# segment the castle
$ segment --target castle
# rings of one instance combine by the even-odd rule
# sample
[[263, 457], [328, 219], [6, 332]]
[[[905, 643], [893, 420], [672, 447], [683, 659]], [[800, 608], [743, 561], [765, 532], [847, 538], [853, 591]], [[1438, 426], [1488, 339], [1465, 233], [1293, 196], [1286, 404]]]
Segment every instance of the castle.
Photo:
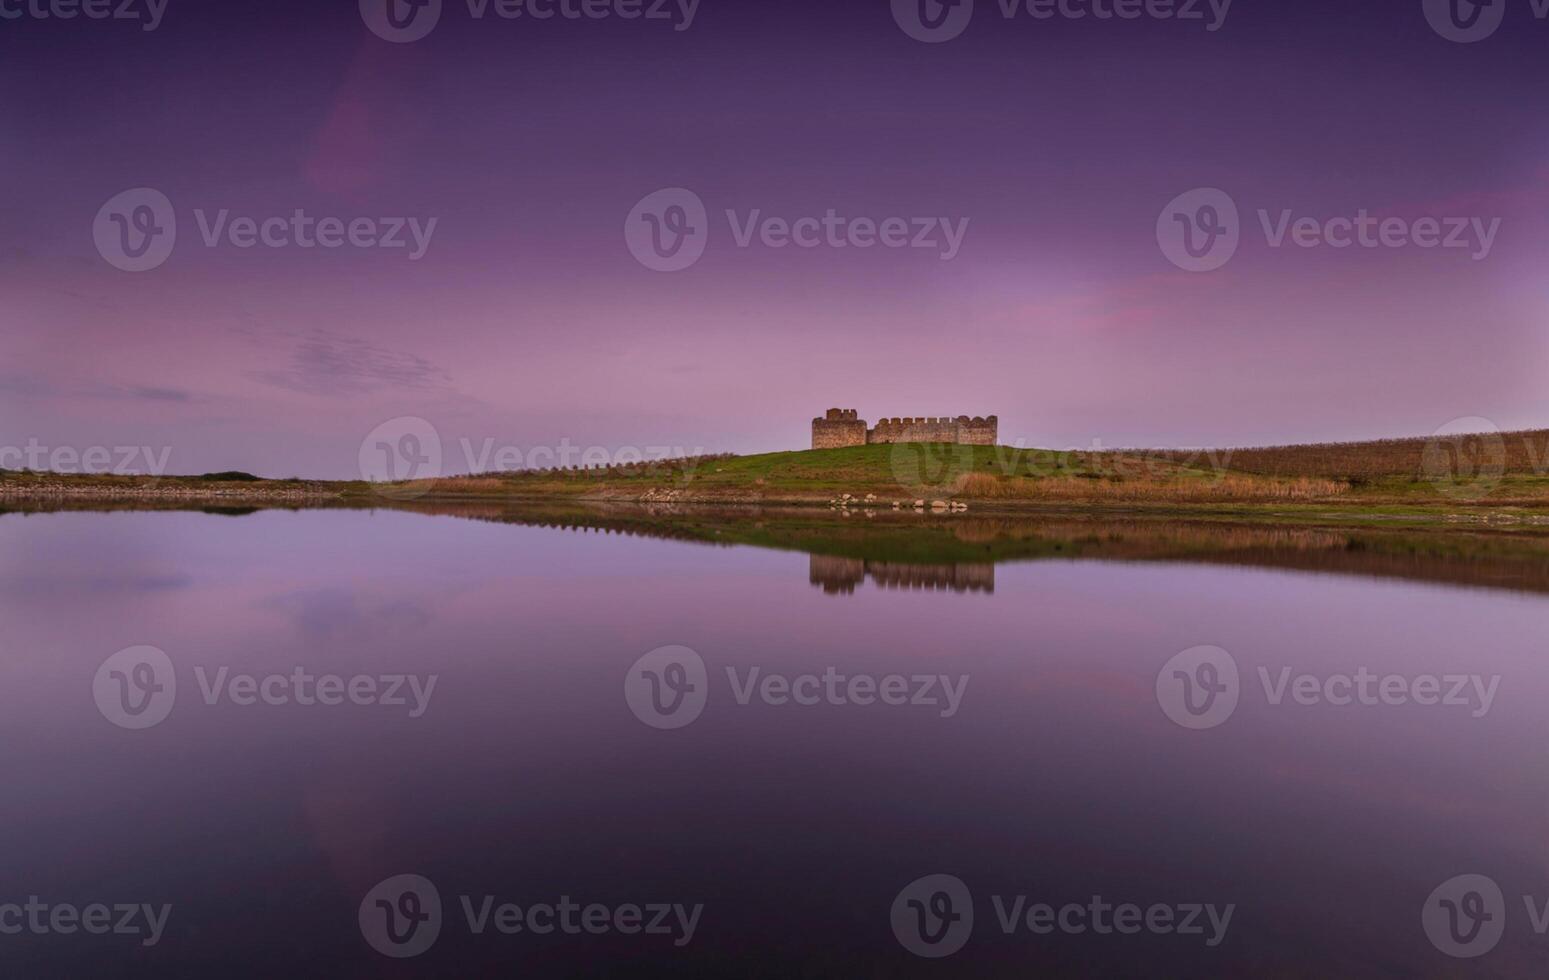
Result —
[[864, 420], [858, 419], [856, 410], [834, 408], [827, 411], [825, 417], [812, 419], [812, 449], [835, 448], [871, 444], [910, 443], [949, 443], [975, 445], [993, 445], [997, 444], [998, 420], [993, 414], [987, 418], [962, 416], [954, 418], [889, 418], [880, 420], [875, 428], [869, 428]]
[[850, 595], [869, 577], [875, 585], [885, 589], [919, 589], [993, 593], [995, 585], [995, 566], [992, 562], [974, 563], [930, 564], [902, 563], [810, 554], [809, 581], [829, 595]]

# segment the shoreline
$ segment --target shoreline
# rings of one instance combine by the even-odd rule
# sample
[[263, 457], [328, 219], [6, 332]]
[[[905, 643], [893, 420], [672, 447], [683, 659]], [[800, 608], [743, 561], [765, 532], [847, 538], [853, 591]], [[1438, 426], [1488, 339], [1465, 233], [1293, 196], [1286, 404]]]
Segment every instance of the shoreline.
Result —
[[48, 507], [50, 502], [136, 506], [404, 507], [467, 504], [501, 507], [785, 508], [846, 518], [988, 515], [1131, 514], [1180, 519], [1203, 517], [1282, 523], [1521, 527], [1549, 524], [1549, 430], [1541, 431], [1545, 447], [1525, 438], [1520, 452], [1489, 461], [1426, 455], [1427, 443], [1414, 440], [1240, 451], [1202, 466], [1197, 453], [1181, 458], [1160, 451], [1066, 452], [999, 446], [874, 445], [739, 455], [721, 454], [607, 466], [491, 472], [400, 481], [268, 479], [238, 470], [182, 476], [149, 476], [0, 470], [0, 505]]
[[631, 493], [615, 491], [554, 494], [455, 490], [395, 492], [358, 484], [331, 485], [320, 483], [273, 485], [230, 484], [190, 485], [171, 477], [137, 485], [61, 484], [56, 477], [43, 485], [0, 482], [0, 506], [56, 503], [120, 505], [131, 509], [137, 504], [173, 504], [304, 509], [310, 506], [397, 509], [480, 504], [515, 508], [574, 507], [582, 510], [620, 508], [660, 513], [678, 511], [686, 515], [729, 508], [797, 512], [839, 520], [887, 518], [948, 520], [975, 517], [1057, 517], [1073, 515], [1223, 520], [1261, 523], [1396, 526], [1514, 530], [1549, 528], [1549, 509], [1505, 503], [1457, 506], [1357, 500], [1231, 501], [980, 499], [962, 496], [917, 498], [895, 508], [893, 498], [869, 501], [852, 497], [843, 503], [827, 495], [692, 493], [684, 491]]
[[181, 486], [165, 486], [114, 487], [95, 485], [69, 486], [50, 485], [33, 487], [0, 483], [0, 501], [15, 500], [75, 499], [121, 501], [173, 499], [193, 501], [229, 501], [233, 500], [256, 501], [340, 500], [346, 497], [343, 492], [318, 489], [265, 488], [261, 489], [236, 486], [195, 487]]

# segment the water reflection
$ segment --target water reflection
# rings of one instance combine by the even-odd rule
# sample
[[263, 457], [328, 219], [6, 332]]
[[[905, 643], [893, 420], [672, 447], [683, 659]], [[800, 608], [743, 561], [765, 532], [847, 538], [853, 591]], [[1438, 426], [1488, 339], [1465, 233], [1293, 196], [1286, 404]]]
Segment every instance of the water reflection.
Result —
[[1372, 521], [1348, 526], [1329, 522], [1276, 523], [1258, 520], [1079, 513], [922, 515], [884, 511], [844, 518], [815, 509], [477, 501], [394, 502], [374, 507], [351, 503], [269, 508], [221, 508], [70, 501], [0, 508], [0, 515], [58, 511], [187, 510], [241, 517], [271, 509], [296, 510], [336, 509], [381, 510], [600, 534], [799, 551], [810, 554], [809, 581], [829, 595], [850, 596], [867, 580], [879, 588], [929, 590], [961, 595], [995, 593], [995, 564], [1042, 560], [1096, 560], [1222, 564], [1400, 579], [1549, 593], [1549, 529], [1538, 525], [1468, 526]]
[[428, 514], [593, 532], [803, 551], [817, 558], [847, 560], [813, 562], [809, 580], [829, 594], [848, 595], [867, 578], [879, 587], [935, 589], [958, 594], [994, 591], [994, 564], [1042, 560], [1097, 560], [1226, 564], [1549, 592], [1549, 529], [1532, 526], [1462, 528], [1442, 525], [1348, 526], [1234, 520], [1080, 514], [999, 515], [923, 515], [880, 512], [869, 518], [836, 518], [826, 512], [796, 509], [599, 506], [583, 508], [501, 504], [440, 504], [402, 508]]
[[993, 563], [929, 564], [879, 561], [813, 554], [810, 558], [809, 581], [831, 595], [850, 595], [869, 577], [874, 584], [883, 588], [993, 593], [995, 573]]
[[[1525, 532], [1269, 525], [1080, 515], [839, 518], [826, 512], [540, 507], [485, 503], [348, 510], [0, 516], [0, 725], [1, 819], [16, 845], [0, 852], [0, 901], [137, 901], [174, 907], [162, 943], [146, 948], [118, 937], [4, 936], [3, 976], [1056, 976], [1433, 976], [1457, 966], [1426, 937], [1420, 911], [1437, 886], [1465, 873], [1489, 876], [1511, 900], [1505, 936], [1476, 975], [1525, 976], [1543, 964], [1543, 942], [1521, 900], [1547, 901], [1542, 845], [1549, 683], [1540, 641], [1549, 587], [1543, 537]], [[494, 902], [704, 903], [700, 929], [683, 948], [660, 936], [474, 933], [465, 911]], [[1187, 934], [1039, 934], [1003, 926], [999, 905], [1089, 901], [1147, 907], [1205, 903], [1238, 909], [1220, 946]], [[410, 872], [442, 889], [445, 928], [424, 957], [393, 964], [364, 940], [357, 911], [377, 884]], [[912, 882], [940, 872], [964, 881], [978, 908], [972, 939], [946, 963], [914, 957], [890, 929], [889, 910]], [[156, 727], [126, 731], [100, 712], [93, 681], [110, 654], [142, 643], [165, 651], [178, 675], [176, 708]], [[1156, 687], [1172, 657], [1205, 644], [1231, 653], [1242, 681], [1233, 714], [1209, 731], [1175, 724]], [[422, 714], [389, 704], [237, 698], [233, 678], [289, 678], [324, 676], [439, 678]], [[643, 656], [682, 647], [704, 660], [702, 712], [678, 729], [645, 724], [627, 695]], [[892, 704], [858, 695], [797, 700], [802, 678], [905, 678], [911, 697]], [[1362, 672], [1407, 678], [1405, 704], [1335, 703], [1329, 680]], [[1491, 708], [1419, 701], [1423, 676], [1488, 678]], [[955, 683], [961, 711], [913, 699], [919, 677]], [[1300, 677], [1319, 680], [1315, 701], [1300, 699]]]

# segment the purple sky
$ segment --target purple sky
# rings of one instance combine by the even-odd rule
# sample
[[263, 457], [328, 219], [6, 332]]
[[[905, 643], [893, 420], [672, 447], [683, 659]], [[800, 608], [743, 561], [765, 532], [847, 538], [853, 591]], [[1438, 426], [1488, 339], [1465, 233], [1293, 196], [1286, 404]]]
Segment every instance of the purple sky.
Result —
[[[439, 431], [449, 472], [466, 468], [460, 440], [518, 446], [676, 447], [742, 452], [806, 447], [809, 418], [836, 404], [880, 415], [999, 414], [1002, 441], [1048, 446], [1227, 445], [1423, 434], [1465, 415], [1514, 429], [1549, 424], [1543, 384], [1549, 128], [1539, 103], [1549, 71], [1549, 25], [1519, 0], [1495, 36], [1467, 46], [1441, 38], [1420, 3], [1237, 0], [1217, 32], [1193, 21], [1002, 18], [999, 0], [981, 0], [961, 37], [930, 45], [906, 36], [884, 0], [701, 1], [687, 30], [659, 21], [474, 18], [464, 0], [450, 0], [429, 37], [395, 45], [368, 31], [353, 0], [171, 2], [158, 26], [79, 19], [0, 19], [0, 297], [0, 446], [169, 446], [171, 472], [243, 468], [268, 475], [353, 476], [364, 436], [394, 416], [422, 416]], [[725, 211], [763, 216], [968, 219], [960, 252], [944, 262], [938, 249], [738, 246]], [[436, 219], [425, 255], [379, 248], [205, 247], [199, 223], [226, 208], [232, 216]], [[1485, 258], [1474, 249], [1270, 247], [1258, 210], [1280, 217], [1466, 218], [1500, 225]], [[1174, 197], [1201, 186], [1225, 189], [1240, 208], [1241, 247], [1223, 268], [1197, 274], [1172, 265], [1157, 242], [1158, 216]], [[671, 186], [694, 190], [710, 212], [704, 257], [679, 273], [647, 270], [625, 246], [625, 219], [644, 196]], [[113, 268], [94, 245], [93, 224], [105, 201], [140, 186], [163, 191], [177, 214], [177, 246], [163, 266], [138, 274]]]

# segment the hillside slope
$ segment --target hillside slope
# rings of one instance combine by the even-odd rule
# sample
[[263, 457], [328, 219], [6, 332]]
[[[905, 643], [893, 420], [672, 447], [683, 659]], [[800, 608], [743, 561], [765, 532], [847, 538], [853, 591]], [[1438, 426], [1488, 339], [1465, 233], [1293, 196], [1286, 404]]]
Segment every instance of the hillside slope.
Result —
[[722, 455], [604, 467], [495, 473], [392, 484], [255, 480], [246, 474], [151, 478], [70, 476], [0, 471], [0, 496], [116, 496], [142, 498], [309, 499], [397, 499], [502, 497], [650, 502], [789, 503], [908, 508], [940, 500], [1000, 507], [1028, 505], [1207, 506], [1307, 507], [1451, 514], [1478, 508], [1543, 510], [1549, 506], [1549, 430], [1493, 435], [1208, 451], [1061, 452], [1010, 447], [933, 444], [872, 445], [739, 456]]

